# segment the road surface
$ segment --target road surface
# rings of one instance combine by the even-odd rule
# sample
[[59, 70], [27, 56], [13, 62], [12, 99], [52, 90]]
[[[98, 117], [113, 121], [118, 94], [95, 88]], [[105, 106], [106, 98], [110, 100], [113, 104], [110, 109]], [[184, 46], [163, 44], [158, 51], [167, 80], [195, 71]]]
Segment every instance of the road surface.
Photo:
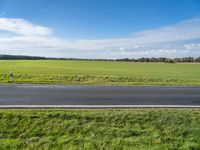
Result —
[[194, 107], [196, 106], [200, 107], [200, 87], [187, 87], [165, 86], [77, 86], [55, 85], [0, 85], [0, 107], [5, 107], [9, 106], [13, 107], [18, 106], [32, 106], [30, 107], [39, 106], [61, 106], [65, 107], [70, 106], [70, 107], [74, 106], [77, 107], [81, 106], [85, 107], [90, 106], [98, 106], [96, 107], [105, 106], [103, 107], [112, 106], [128, 107], [141, 106], [190, 106]]

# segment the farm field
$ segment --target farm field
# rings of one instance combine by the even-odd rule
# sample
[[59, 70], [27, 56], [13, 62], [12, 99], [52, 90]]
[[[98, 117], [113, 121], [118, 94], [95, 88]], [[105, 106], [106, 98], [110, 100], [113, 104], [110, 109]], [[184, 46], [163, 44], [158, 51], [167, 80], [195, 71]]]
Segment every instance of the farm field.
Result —
[[114, 62], [92, 61], [77, 61], [55, 60], [0, 60], [0, 83], [11, 83], [9, 75], [13, 71], [14, 77], [13, 83], [25, 83], [48, 84], [73, 84], [96, 85], [193, 85], [200, 86], [200, 64], [190, 64], [184, 63], [180, 64], [154, 63], [142, 63], [120, 62]]
[[0, 110], [0, 122], [1, 126], [0, 131], [0, 149], [7, 149], [67, 149], [108, 149], [112, 150], [117, 149], [138, 149], [142, 150], [151, 149], [181, 149], [185, 150], [194, 149], [199, 149], [200, 145], [200, 109], [143, 109], [115, 110], [57, 110]]

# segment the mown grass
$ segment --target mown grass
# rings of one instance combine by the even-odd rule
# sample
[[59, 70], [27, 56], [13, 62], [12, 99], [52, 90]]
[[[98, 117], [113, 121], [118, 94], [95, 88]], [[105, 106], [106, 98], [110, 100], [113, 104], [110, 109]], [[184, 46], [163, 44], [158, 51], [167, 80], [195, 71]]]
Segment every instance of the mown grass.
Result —
[[51, 60], [0, 60], [0, 83], [11, 83], [9, 75], [11, 71], [14, 73], [14, 79], [13, 83], [30, 83], [53, 84], [83, 84], [92, 85], [96, 84], [103, 85], [195, 85], [200, 86], [200, 64], [177, 64], [155, 63], [142, 63], [120, 62], [113, 62], [91, 61], [73, 61]]
[[143, 150], [152, 149], [181, 149], [185, 150], [194, 149], [200, 149], [200, 109], [131, 109], [129, 110], [0, 110], [0, 149], [45, 149], [93, 149], [108, 149], [113, 150], [128, 149], [126, 150], [139, 149]]

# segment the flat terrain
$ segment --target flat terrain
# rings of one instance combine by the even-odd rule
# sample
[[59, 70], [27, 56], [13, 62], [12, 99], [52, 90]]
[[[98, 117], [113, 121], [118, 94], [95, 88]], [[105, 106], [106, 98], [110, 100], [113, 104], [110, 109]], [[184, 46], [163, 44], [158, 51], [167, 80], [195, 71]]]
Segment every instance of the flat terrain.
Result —
[[64, 108], [64, 105], [189, 105], [200, 106], [200, 87], [186, 87], [164, 86], [78, 86], [56, 85], [0, 85], [0, 106], [3, 105], [62, 105]]
[[64, 149], [62, 150], [69, 149], [108, 149], [113, 150], [128, 149], [126, 150], [135, 149], [143, 150], [152, 149], [158, 150], [163, 149], [179, 149], [186, 150], [199, 149], [200, 145], [200, 109], [132, 109], [130, 110], [0, 110], [0, 149], [4, 150], [11, 149]]
[[73, 61], [51, 60], [0, 60], [0, 83], [7, 83], [11, 82], [9, 76], [11, 70], [14, 74], [14, 79], [13, 83], [30, 83], [53, 84], [68, 84], [101, 85], [193, 85], [200, 86], [200, 64], [185, 64], [187, 63], [179, 64], [153, 63], [143, 63], [121, 62], [113, 62], [91, 61]]

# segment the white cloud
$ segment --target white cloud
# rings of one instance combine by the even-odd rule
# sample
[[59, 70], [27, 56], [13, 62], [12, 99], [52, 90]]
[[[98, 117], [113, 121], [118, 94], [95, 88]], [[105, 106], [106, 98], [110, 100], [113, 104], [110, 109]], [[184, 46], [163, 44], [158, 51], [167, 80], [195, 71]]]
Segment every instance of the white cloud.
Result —
[[194, 19], [183, 21], [174, 25], [164, 27], [157, 29], [141, 32], [134, 34], [134, 36], [143, 42], [170, 42], [175, 41], [186, 40], [200, 37], [200, 18], [196, 18]]
[[184, 48], [188, 50], [194, 50], [192, 49], [200, 50], [200, 44], [188, 44], [184, 45]]
[[22, 19], [8, 18], [0, 18], [0, 30], [2, 30], [12, 32], [20, 35], [29, 36], [44, 36], [49, 35], [51, 34], [51, 30], [48, 28], [42, 26], [36, 25], [33, 24], [29, 22]]
[[160, 28], [136, 33], [131, 36], [126, 38], [116, 39], [108, 39], [88, 40], [80, 39], [74, 40], [62, 39], [57, 37], [53, 34], [51, 29], [43, 26], [34, 24], [25, 20], [16, 18], [0, 18], [0, 30], [9, 32], [15, 34], [8, 37], [6, 36], [0, 36], [0, 53], [11, 54], [36, 55], [56, 57], [61, 57], [104, 58], [139, 57], [173, 57], [192, 56], [196, 56], [200, 55], [200, 18], [193, 19], [184, 21], [173, 25]]

